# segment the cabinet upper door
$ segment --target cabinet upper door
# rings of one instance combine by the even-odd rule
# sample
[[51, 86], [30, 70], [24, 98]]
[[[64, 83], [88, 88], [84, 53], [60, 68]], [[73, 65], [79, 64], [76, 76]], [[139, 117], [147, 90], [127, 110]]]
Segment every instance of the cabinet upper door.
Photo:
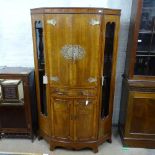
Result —
[[155, 1], [151, 0], [143, 0], [143, 5], [142, 9], [140, 25], [138, 37], [138, 41], [136, 55], [135, 68], [135, 75], [136, 75], [155, 76], [155, 38]]
[[101, 16], [93, 14], [48, 14], [44, 16], [46, 17], [45, 24], [46, 52], [48, 56], [48, 71], [50, 84], [53, 86], [76, 86], [81, 87], [86, 86], [96, 86], [98, 82], [100, 62], [102, 51], [101, 53], [100, 46], [100, 39], [101, 31], [100, 33], [101, 20]]

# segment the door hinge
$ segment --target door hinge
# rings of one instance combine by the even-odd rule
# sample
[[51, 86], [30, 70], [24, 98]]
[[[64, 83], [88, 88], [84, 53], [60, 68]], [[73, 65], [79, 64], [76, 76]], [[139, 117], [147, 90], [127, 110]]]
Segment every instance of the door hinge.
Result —
[[47, 19], [47, 23], [52, 25], [55, 26], [57, 22], [56, 19], [49, 19], [48, 21]]
[[100, 23], [100, 21], [96, 19], [91, 19], [89, 23], [93, 26], [95, 25], [99, 25]]

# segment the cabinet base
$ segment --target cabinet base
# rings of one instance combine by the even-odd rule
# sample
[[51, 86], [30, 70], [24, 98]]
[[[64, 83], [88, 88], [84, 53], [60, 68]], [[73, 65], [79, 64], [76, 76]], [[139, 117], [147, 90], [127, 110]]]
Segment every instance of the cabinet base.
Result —
[[25, 139], [26, 138], [31, 139], [32, 142], [34, 142], [34, 138], [35, 138], [34, 134], [18, 133], [0, 133], [0, 137], [1, 139], [4, 138], [24, 138]]
[[120, 128], [119, 127], [119, 131], [122, 143], [124, 147], [128, 147], [143, 148], [147, 148], [154, 149], [155, 147], [155, 139], [138, 138], [126, 137], [125, 136]]
[[67, 149], [80, 150], [85, 148], [89, 148], [93, 150], [94, 153], [97, 153], [98, 151], [98, 146], [97, 142], [93, 141], [89, 142], [68, 142], [70, 141], [66, 142], [68, 141], [64, 142], [66, 141], [51, 140], [50, 145], [50, 150], [52, 151], [57, 147], [62, 147]]
[[52, 138], [51, 138], [46, 134], [42, 131], [39, 131], [38, 136], [45, 139], [50, 145], [50, 150], [53, 151], [55, 151], [53, 150], [57, 147], [60, 147], [73, 150], [79, 150], [83, 149], [88, 148], [92, 149], [94, 153], [97, 153], [98, 151], [98, 146], [105, 142], [106, 142], [106, 141], [111, 143], [112, 142], [111, 137], [112, 136], [107, 135], [104, 137], [103, 137], [96, 141], [75, 142], [71, 141], [67, 141], [59, 140]]
[[79, 142], [65, 141], [60, 141], [53, 139], [51, 140], [50, 145], [50, 150], [52, 151], [57, 147], [62, 147], [67, 149], [80, 150], [85, 148], [89, 148], [93, 150], [94, 153], [97, 153], [98, 151], [98, 146], [104, 142], [107, 141], [112, 142], [111, 139], [111, 137], [104, 137], [106, 138], [102, 138], [96, 141]]

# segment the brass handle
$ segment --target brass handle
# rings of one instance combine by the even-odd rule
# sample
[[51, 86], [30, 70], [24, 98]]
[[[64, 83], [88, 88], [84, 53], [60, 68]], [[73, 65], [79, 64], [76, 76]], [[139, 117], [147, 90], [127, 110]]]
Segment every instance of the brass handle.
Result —
[[51, 76], [50, 79], [52, 81], [58, 82], [59, 81], [59, 77], [55, 76]]
[[67, 93], [65, 92], [64, 92], [59, 89], [54, 89], [53, 88], [52, 93], [60, 95], [65, 95]]
[[91, 77], [89, 77], [88, 80], [89, 83], [92, 83], [97, 82], [97, 78]]
[[84, 100], [86, 101], [82, 101], [76, 102], [79, 104], [83, 104], [87, 105], [93, 103], [91, 100]]
[[82, 91], [81, 90], [80, 94], [86, 96], [92, 96], [92, 94], [88, 92]]
[[63, 92], [57, 92], [58, 95], [65, 95], [65, 93]]

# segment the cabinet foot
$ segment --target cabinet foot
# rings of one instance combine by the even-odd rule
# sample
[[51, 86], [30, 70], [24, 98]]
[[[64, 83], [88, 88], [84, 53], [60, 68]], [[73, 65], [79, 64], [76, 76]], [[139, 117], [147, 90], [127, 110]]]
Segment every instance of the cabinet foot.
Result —
[[38, 136], [38, 139], [39, 141], [43, 139], [43, 137], [42, 136]]
[[31, 142], [33, 143], [35, 138], [33, 134], [31, 136]]
[[93, 152], [96, 153], [98, 152], [98, 147], [97, 146], [93, 148]]
[[52, 143], [50, 143], [50, 150], [53, 151], [54, 151], [55, 147], [56, 146]]
[[108, 143], [112, 143], [112, 139], [110, 137], [107, 141]]
[[50, 151], [54, 151], [55, 147], [56, 146], [50, 145]]

